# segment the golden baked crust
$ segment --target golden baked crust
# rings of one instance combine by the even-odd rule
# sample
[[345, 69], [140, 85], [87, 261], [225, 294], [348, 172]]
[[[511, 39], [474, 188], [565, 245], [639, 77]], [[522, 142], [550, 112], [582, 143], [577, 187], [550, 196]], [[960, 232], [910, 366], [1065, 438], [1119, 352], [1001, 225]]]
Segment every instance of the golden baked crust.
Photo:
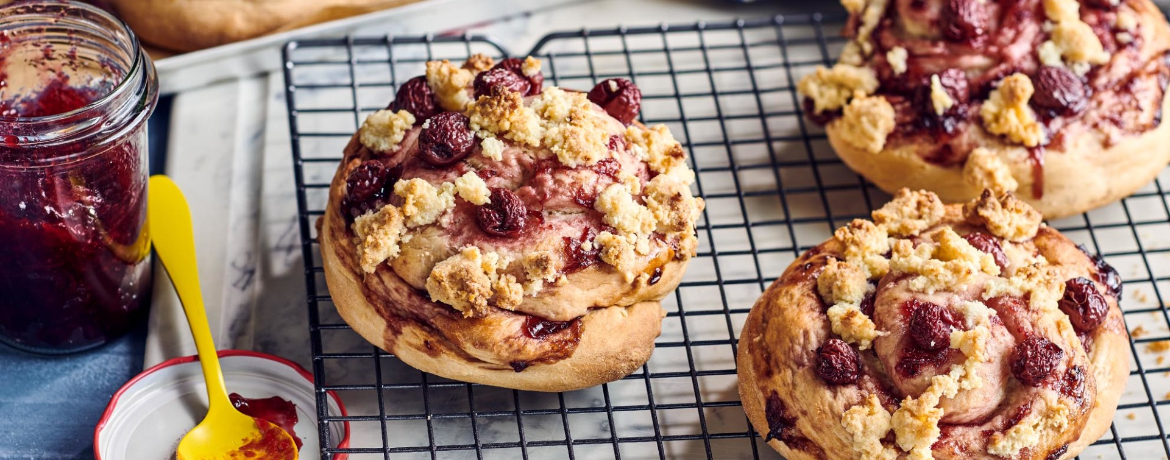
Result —
[[[361, 336], [423, 370], [456, 379], [529, 390], [562, 391], [597, 385], [626, 375], [648, 359], [664, 313], [657, 303], [676, 288], [697, 245], [693, 227], [704, 203], [689, 192], [693, 174], [683, 161], [661, 158], [682, 150], [665, 129], [622, 124], [580, 93], [547, 88], [528, 98], [500, 84], [478, 94], [471, 87], [478, 74], [514, 66], [528, 78], [540, 75], [536, 61], [508, 60], [489, 70], [484, 59], [473, 58], [461, 67], [444, 61], [429, 64], [425, 82], [438, 106], [461, 107], [465, 112], [442, 112], [403, 127], [405, 110], [375, 112], [348, 144], [330, 188], [328, 205], [319, 230], [327, 281], [339, 312]], [[398, 98], [418, 102], [421, 93], [400, 93]], [[655, 138], [654, 150], [645, 147], [647, 137]]]
[[408, 4], [418, 0], [215, 0], [211, 1], [171, 0], [108, 0], [121, 19], [126, 21], [144, 42], [172, 51], [193, 51], [265, 35]]
[[[940, 8], [910, 9], [905, 1], [871, 1], [866, 5], [880, 10], [880, 26], [868, 38], [872, 54], [850, 46], [840, 60], [875, 72], [880, 86], [853, 100], [859, 103], [882, 97], [891, 103], [897, 128], [878, 141], [871, 130], [859, 137], [857, 123], [848, 118], [849, 101], [842, 111], [821, 113], [812, 99], [804, 108], [815, 121], [824, 122], [828, 139], [845, 164], [891, 194], [902, 187], [931, 190], [947, 202], [962, 202], [976, 197], [984, 188], [1014, 193], [1051, 219], [1079, 213], [1127, 196], [1154, 178], [1170, 161], [1170, 150], [1156, 147], [1170, 142], [1170, 127], [1163, 126], [1160, 115], [1170, 102], [1164, 89], [1170, 78], [1167, 53], [1170, 48], [1170, 28], [1160, 11], [1148, 0], [1126, 0], [1109, 10], [1068, 0], [1051, 7], [1052, 0], [1025, 0], [1011, 5], [982, 2], [992, 11], [987, 33], [979, 39], [946, 41], [936, 16]], [[1089, 93], [1080, 112], [1061, 114], [1036, 104], [1044, 89], [1037, 80], [1040, 68], [1056, 65], [1078, 74]], [[953, 108], [935, 99], [938, 76], [951, 69], [963, 70], [969, 101], [954, 97]], [[860, 42], [863, 20], [855, 17], [846, 31]], [[1082, 39], [1104, 49], [1094, 53], [1091, 46], [1071, 46]], [[1091, 31], [1086, 37], [1066, 30]], [[1069, 27], [1044, 26], [1048, 24], [1077, 24]]]
[[[892, 239], [888, 255], [849, 236], [858, 232], [838, 231], [838, 236], [805, 252], [769, 287], [750, 312], [739, 341], [737, 361], [740, 394], [749, 419], [768, 444], [790, 459], [1071, 459], [1108, 429], [1128, 375], [1128, 337], [1115, 294], [1107, 284], [1109, 268], [1099, 264], [1057, 231], [1034, 221], [1032, 237], [1009, 240], [1012, 219], [1000, 217], [996, 232], [975, 214], [973, 206], [950, 205], [929, 214], [937, 223]], [[1062, 308], [1067, 280], [1085, 277], [1108, 305], [1100, 324], [1081, 330]], [[941, 306], [950, 325], [950, 342], [936, 352], [926, 352], [909, 330], [919, 324], [912, 319], [925, 302]], [[1016, 374], [1016, 361], [1029, 363], [1024, 369], [1037, 368], [1036, 362], [1016, 357], [1017, 349], [1041, 336], [1062, 351], [1048, 373], [1026, 382]], [[822, 369], [821, 349], [842, 338], [860, 361], [850, 380], [829, 382], [836, 374]], [[837, 276], [827, 283], [820, 278], [875, 253], [889, 260], [889, 273], [860, 280]], [[908, 219], [920, 221], [924, 213], [897, 211], [919, 209], [905, 204], [930, 201], [929, 192], [904, 192], [884, 209], [888, 223], [877, 226], [879, 231]], [[872, 348], [857, 337], [858, 329], [836, 324], [830, 311], [843, 308], [859, 316], [854, 324], [872, 324]], [[833, 294], [847, 290], [820, 289], [827, 284], [867, 291], [865, 300]], [[988, 192], [981, 199], [1003, 202], [1011, 209], [1009, 196], [995, 197]], [[864, 228], [867, 221], [859, 220], [845, 228]]]

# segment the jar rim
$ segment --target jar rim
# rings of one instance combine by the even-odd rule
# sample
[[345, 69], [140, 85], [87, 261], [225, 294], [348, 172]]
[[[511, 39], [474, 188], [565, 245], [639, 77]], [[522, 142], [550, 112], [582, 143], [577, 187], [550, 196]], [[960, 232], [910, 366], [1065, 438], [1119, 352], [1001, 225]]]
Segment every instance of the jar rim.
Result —
[[[35, 20], [46, 17], [54, 21], [62, 17], [78, 20], [65, 26], [80, 35], [100, 36], [114, 45], [111, 51], [126, 62], [125, 71], [120, 76], [113, 72], [118, 81], [104, 94], [84, 106], [63, 113], [26, 117], [0, 117], [0, 126], [10, 134], [0, 139], [0, 169], [19, 168], [33, 168], [64, 164], [82, 160], [101, 153], [110, 144], [143, 125], [153, 112], [158, 101], [158, 83], [153, 64], [136, 36], [126, 23], [102, 9], [72, 0], [33, 0], [0, 7], [0, 22], [16, 18], [29, 18]], [[60, 146], [85, 142], [88, 147], [78, 151], [57, 150]], [[34, 154], [26, 155], [19, 152], [29, 152]]]
[[65, 2], [49, 0], [35, 0], [15, 3], [0, 7], [0, 17], [11, 17], [15, 14], [34, 12], [39, 7], [63, 6], [69, 8], [76, 8], [95, 14], [116, 25], [130, 38], [130, 46], [133, 51], [131, 58], [132, 63], [126, 74], [110, 91], [84, 106], [63, 113], [28, 117], [17, 116], [13, 117], [0, 116], [0, 122], [19, 124], [27, 124], [58, 121], [70, 118], [98, 107], [106, 105], [128, 87], [133, 75], [141, 70], [144, 60], [142, 56], [144, 52], [137, 37], [125, 22], [101, 8], [71, 0]]

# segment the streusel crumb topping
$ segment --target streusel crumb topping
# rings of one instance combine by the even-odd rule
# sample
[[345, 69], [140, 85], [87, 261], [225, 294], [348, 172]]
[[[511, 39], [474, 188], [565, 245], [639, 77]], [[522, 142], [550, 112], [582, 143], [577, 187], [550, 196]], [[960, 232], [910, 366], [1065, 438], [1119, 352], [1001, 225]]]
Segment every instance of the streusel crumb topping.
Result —
[[899, 236], [914, 236], [938, 223], [945, 215], [945, 206], [935, 193], [920, 190], [912, 191], [908, 189], [901, 189], [895, 195], [892, 200], [879, 209], [872, 212], [873, 222], [890, 233]]
[[883, 148], [889, 135], [895, 128], [895, 112], [892, 105], [882, 96], [862, 96], [858, 93], [844, 108], [841, 120], [842, 139], [855, 147], [865, 150], [871, 153], [879, 153]]
[[546, 88], [532, 103], [532, 108], [540, 117], [544, 126], [543, 142], [545, 146], [554, 152], [561, 163], [573, 167], [592, 165], [609, 156], [608, 142], [611, 135], [611, 120], [605, 113], [594, 110], [593, 106], [584, 93], [568, 92], [555, 87]]
[[869, 349], [874, 339], [887, 333], [878, 331], [873, 321], [861, 311], [858, 304], [848, 303], [839, 303], [827, 309], [826, 313], [830, 320], [832, 331], [848, 343], [856, 344], [860, 350]]
[[386, 206], [375, 212], [371, 212], [356, 218], [353, 225], [353, 230], [356, 236], [360, 267], [367, 273], [374, 273], [378, 265], [387, 260], [397, 257], [400, 250], [399, 243], [400, 237], [405, 229], [404, 218], [397, 208], [393, 206]]
[[883, 439], [892, 428], [892, 416], [889, 411], [882, 406], [876, 394], [870, 394], [864, 404], [856, 405], [845, 411], [842, 418], [842, 424], [847, 433], [852, 437], [852, 447], [854, 451], [860, 454], [862, 460], [893, 460], [897, 458], [898, 452], [894, 447], [883, 444]]
[[480, 73], [491, 69], [495, 64], [494, 58], [481, 53], [477, 53], [470, 56], [464, 63], [462, 67], [475, 73]]
[[965, 181], [979, 189], [987, 189], [996, 194], [1003, 194], [1016, 191], [1019, 184], [1013, 176], [1008, 164], [1000, 158], [996, 151], [982, 147], [977, 147], [970, 153], [963, 168], [963, 176]]
[[394, 187], [394, 193], [404, 200], [401, 206], [401, 211], [409, 227], [417, 227], [427, 225], [435, 222], [448, 210], [454, 207], [455, 189], [453, 183], [445, 183], [437, 187], [425, 180], [417, 178], [398, 182]]
[[837, 64], [830, 69], [819, 65], [814, 73], [805, 76], [798, 83], [797, 88], [799, 93], [813, 101], [816, 113], [841, 109], [858, 92], [862, 95], [868, 95], [877, 90], [879, 83], [873, 70], [868, 68], [844, 64]]
[[870, 286], [868, 281], [869, 275], [866, 269], [850, 262], [840, 262], [835, 259], [829, 259], [825, 267], [817, 279], [818, 290], [825, 302], [830, 305], [841, 303], [848, 303], [859, 304], [870, 290]]
[[395, 112], [388, 110], [380, 110], [368, 116], [360, 129], [359, 141], [366, 147], [377, 152], [386, 153], [397, 147], [405, 137], [406, 132], [410, 130], [415, 122], [415, 117], [409, 112], [402, 110]]
[[985, 128], [991, 133], [1007, 137], [1010, 141], [1030, 147], [1040, 145], [1044, 139], [1044, 129], [1027, 103], [1035, 91], [1030, 79], [1025, 74], [1017, 73], [1004, 78], [980, 108], [980, 115]]
[[508, 267], [508, 261], [493, 252], [482, 253], [477, 247], [470, 246], [463, 248], [460, 252], [437, 264], [426, 281], [426, 288], [432, 299], [449, 305], [460, 311], [467, 317], [481, 315], [491, 306], [506, 309], [512, 309], [519, 304], [524, 290], [512, 275], [498, 273]]
[[664, 174], [670, 173], [680, 166], [686, 168], [686, 154], [681, 145], [673, 136], [665, 125], [659, 124], [644, 130], [636, 125], [628, 126], [625, 132], [625, 138], [632, 153], [640, 159], [647, 162], [651, 169], [657, 173]]
[[455, 65], [447, 60], [441, 61], [431, 61], [426, 63], [426, 78], [428, 85], [434, 91], [437, 101], [444, 110], [463, 112], [472, 101], [467, 89], [474, 81], [474, 74], [470, 70]]
[[964, 205], [964, 213], [968, 222], [972, 224], [985, 226], [995, 235], [1010, 241], [1020, 241], [1032, 238], [1037, 232], [1042, 220], [1041, 214], [1026, 203], [1009, 193], [998, 197], [986, 189], [980, 197]]
[[499, 136], [523, 144], [535, 147], [539, 146], [544, 133], [540, 118], [533, 109], [524, 104], [523, 96], [517, 92], [502, 90], [495, 86], [489, 94], [479, 96], [477, 100], [468, 107], [468, 114], [472, 128], [481, 137]]

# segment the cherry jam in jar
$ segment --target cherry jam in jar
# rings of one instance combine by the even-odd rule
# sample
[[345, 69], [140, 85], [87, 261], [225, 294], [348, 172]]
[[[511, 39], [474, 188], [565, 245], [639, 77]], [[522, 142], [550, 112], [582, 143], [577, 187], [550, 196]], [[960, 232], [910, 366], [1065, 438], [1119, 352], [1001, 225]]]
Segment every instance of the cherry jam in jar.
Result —
[[98, 346], [129, 331], [145, 316], [150, 290], [149, 240], [146, 227], [147, 141], [146, 122], [157, 101], [157, 80], [153, 65], [126, 24], [96, 8], [71, 1], [19, 2], [0, 9], [0, 341], [26, 351], [49, 354], [77, 352]]

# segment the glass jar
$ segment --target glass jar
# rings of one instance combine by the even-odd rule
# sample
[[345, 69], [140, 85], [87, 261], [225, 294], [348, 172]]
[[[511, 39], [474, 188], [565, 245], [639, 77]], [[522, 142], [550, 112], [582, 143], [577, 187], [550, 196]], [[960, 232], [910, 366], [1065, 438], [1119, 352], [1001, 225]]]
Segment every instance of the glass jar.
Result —
[[0, 341], [23, 350], [51, 355], [91, 349], [129, 331], [144, 317], [150, 291], [150, 251], [146, 225], [147, 141], [146, 122], [157, 102], [157, 77], [152, 63], [127, 25], [100, 9], [74, 2], [44, 1], [19, 3], [0, 8]]

